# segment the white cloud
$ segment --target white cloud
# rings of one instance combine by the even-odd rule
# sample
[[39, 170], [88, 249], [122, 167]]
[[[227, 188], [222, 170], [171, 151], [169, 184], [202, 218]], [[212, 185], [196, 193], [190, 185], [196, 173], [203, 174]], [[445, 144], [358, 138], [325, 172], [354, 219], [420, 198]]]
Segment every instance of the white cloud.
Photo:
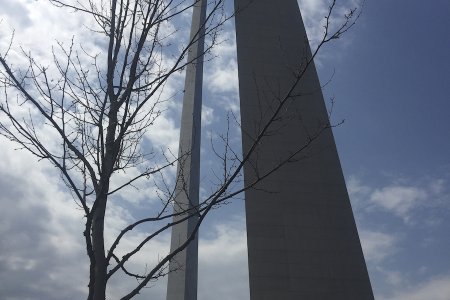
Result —
[[434, 179], [436, 180], [432, 180], [432, 181], [429, 186], [430, 186], [429, 188], [431, 193], [437, 195], [441, 194], [445, 192], [446, 183], [444, 179]]
[[249, 299], [247, 248], [244, 218], [237, 218], [237, 219], [219, 224], [215, 224], [213, 228], [208, 228], [207, 234], [207, 238], [201, 238], [199, 244], [199, 299], [206, 300], [212, 299], [219, 300], [231, 300], [238, 299], [242, 300]]
[[370, 197], [370, 201], [374, 204], [384, 209], [392, 212], [398, 216], [404, 219], [407, 223], [410, 219], [410, 215], [411, 211], [419, 207], [423, 201], [425, 201], [430, 195], [424, 190], [420, 188], [411, 186], [388, 186], [383, 188], [375, 190]]
[[394, 254], [396, 250], [396, 244], [398, 239], [394, 235], [386, 233], [376, 231], [364, 230], [360, 230], [359, 232], [364, 255], [366, 261], [376, 264], [379, 263], [386, 258]]
[[[51, 65], [53, 60], [52, 53], [52, 46], [56, 45], [56, 41], [63, 43], [67, 48], [74, 36], [75, 45], [78, 45], [82, 38], [93, 33], [87, 28], [94, 28], [94, 21], [79, 13], [72, 13], [67, 9], [58, 8], [46, 1], [13, 0], [5, 3], [14, 2], [14, 5], [6, 5], [12, 9], [0, 11], [0, 19], [3, 19], [3, 23], [0, 29], [0, 51], [3, 53], [11, 39], [4, 37], [9, 37], [14, 29], [14, 41], [12, 49], [9, 56], [9, 61], [15, 63], [24, 62], [24, 57], [20, 55], [21, 51], [18, 46], [20, 45], [26, 53], [30, 51], [38, 63], [44, 66]], [[92, 53], [97, 53], [101, 50], [94, 39], [83, 39], [83, 48]]]
[[[144, 274], [151, 270], [159, 261], [159, 259], [168, 254], [170, 239], [169, 231], [151, 241], [145, 246], [125, 265], [128, 271], [139, 274]], [[107, 293], [111, 299], [115, 299], [124, 295], [134, 289], [138, 284], [135, 278], [129, 277], [118, 271], [111, 279], [108, 283]], [[142, 299], [164, 299], [166, 291], [167, 280], [164, 277], [156, 281], [151, 282], [139, 295], [135, 297], [137, 300]], [[117, 256], [120, 257], [136, 247], [146, 236], [146, 232], [139, 230], [126, 236], [121, 242], [116, 252]]]
[[302, 15], [303, 19], [308, 35], [309, 39], [315, 44], [322, 36], [323, 32], [323, 28], [322, 26], [323, 20], [327, 13], [329, 3], [326, 1], [304, 0], [298, 0], [299, 5]]
[[[12, 144], [2, 140], [2, 159], [0, 163], [0, 185], [2, 192], [0, 196], [1, 203], [9, 208], [0, 210], [1, 225], [0, 230], [0, 280], [3, 284], [0, 288], [0, 293], [4, 299], [67, 299], [84, 298], [86, 294], [88, 268], [82, 239], [83, 215], [68, 194], [61, 191], [59, 183], [59, 176], [45, 163], [36, 164], [34, 157], [22, 151], [15, 151]], [[61, 293], [55, 294], [55, 289]]]
[[209, 77], [210, 81], [209, 82], [210, 87], [213, 92], [236, 92], [238, 89], [237, 63], [235, 59], [233, 59], [231, 59], [222, 66], [217, 66], [214, 71]]
[[16, 16], [18, 17], [11, 18], [11, 25], [15, 27], [26, 27], [30, 25], [31, 21], [29, 17], [29, 11], [22, 1], [14, 0], [2, 0], [1, 2], [2, 10], [6, 16]]
[[[37, 163], [34, 157], [23, 151], [16, 151], [11, 143], [2, 140], [2, 160], [0, 160], [0, 201], [9, 208], [0, 210], [0, 282], [0, 294], [4, 300], [28, 299], [32, 300], [49, 299], [62, 300], [83, 299], [87, 296], [88, 268], [89, 264], [85, 249], [83, 236], [84, 224], [83, 212], [79, 210], [64, 187], [59, 184], [60, 180], [59, 175], [45, 163]], [[151, 243], [126, 266], [131, 270], [142, 272], [154, 265], [158, 258], [166, 254], [169, 244], [168, 232]], [[108, 247], [120, 230], [130, 223], [132, 218], [128, 209], [117, 205], [112, 200], [108, 207], [105, 236]], [[109, 295], [120, 295], [136, 286], [136, 281], [119, 275], [113, 277], [108, 288]], [[144, 238], [145, 232], [141, 230], [135, 230], [124, 238], [117, 252], [121, 254], [130, 249]], [[165, 293], [165, 280], [152, 284], [152, 288], [144, 290], [141, 296], [135, 299], [145, 299], [150, 296], [161, 300]]]
[[367, 207], [367, 200], [372, 190], [370, 187], [362, 183], [361, 179], [360, 179], [355, 176], [350, 176], [346, 181], [347, 190], [351, 201], [353, 210], [356, 211], [360, 211]]
[[406, 280], [404, 279], [404, 275], [402, 272], [398, 271], [388, 271], [384, 270], [382, 273], [385, 275], [385, 279], [389, 284], [400, 288], [402, 284], [405, 284]]
[[350, 176], [346, 181], [347, 187], [353, 208], [357, 214], [357, 218], [375, 212], [382, 212], [392, 214], [400, 218], [407, 224], [412, 225], [420, 223], [432, 226], [440, 223], [443, 217], [439, 214], [449, 210], [448, 200], [450, 197], [446, 185], [446, 180], [442, 178], [429, 178], [416, 181], [396, 177], [390, 179], [392, 183], [379, 187], [374, 187], [369, 185], [359, 178], [355, 176]]
[[[329, 7], [332, 1], [301, 0], [298, 0], [299, 5], [309, 40], [313, 49], [317, 45], [318, 41], [322, 39], [324, 31], [325, 17], [328, 13]], [[344, 17], [349, 11], [349, 10], [360, 6], [360, 1], [356, 0], [343, 0], [341, 1], [337, 1], [331, 16], [330, 28], [329, 32], [331, 32], [344, 22]]]
[[210, 125], [215, 121], [218, 121], [216, 120], [215, 120], [214, 109], [205, 105], [202, 106], [201, 118], [202, 126], [206, 126]]
[[179, 128], [175, 124], [175, 120], [165, 117], [161, 117], [156, 120], [154, 125], [149, 129], [145, 136], [155, 147], [162, 147], [171, 149], [172, 153], [178, 153], [178, 148]]
[[448, 277], [436, 277], [430, 280], [430, 276], [436, 276], [438, 271], [432, 267], [434, 258], [423, 256], [425, 249], [438, 246], [446, 248], [447, 246], [439, 232], [447, 221], [449, 213], [447, 181], [446, 176], [439, 178], [419, 178], [389, 177], [390, 183], [379, 186], [372, 185], [367, 181], [355, 176], [350, 176], [347, 180], [347, 187], [352, 200], [352, 204], [355, 209], [355, 216], [358, 221], [361, 243], [377, 299], [403, 300], [410, 299], [448, 299], [448, 289], [441, 293], [433, 290], [448, 283]]
[[350, 196], [355, 196], [359, 194], [367, 194], [372, 190], [366, 185], [364, 185], [360, 179], [354, 176], [350, 176], [348, 180], [346, 182], [348, 191]]
[[219, 93], [225, 93], [238, 94], [238, 80], [236, 55], [236, 46], [235, 33], [229, 28], [224, 32], [223, 32], [221, 37], [222, 41], [215, 46], [212, 50], [213, 59], [205, 64], [205, 68], [206, 74], [204, 75], [206, 87], [215, 95]]
[[[0, 278], [3, 283], [0, 287], [0, 293], [5, 300], [28, 299], [33, 300], [48, 299], [63, 300], [82, 299], [86, 297], [88, 277], [88, 261], [85, 251], [82, 233], [84, 224], [83, 213], [77, 207], [63, 187], [58, 184], [59, 178], [54, 169], [43, 163], [37, 164], [34, 157], [25, 152], [12, 150], [15, 146], [8, 142], [2, 141], [2, 160], [0, 160], [0, 173], [1, 203], [8, 203], [8, 209], [0, 210]], [[248, 282], [245, 226], [242, 217], [224, 223], [212, 225], [212, 229], [205, 232], [207, 236], [200, 240], [200, 282], [199, 299], [248, 299]], [[129, 270], [143, 273], [168, 252], [169, 243], [169, 231], [152, 242], [126, 266]], [[132, 217], [127, 206], [120, 206], [111, 201], [106, 218], [106, 245], [110, 245], [116, 234], [131, 221]], [[112, 296], [122, 295], [136, 285], [136, 281], [121, 275], [112, 277], [107, 293]], [[152, 283], [150, 288], [144, 290], [137, 299], [163, 299], [166, 291], [166, 278]], [[135, 230], [124, 238], [117, 251], [120, 256], [141, 241], [146, 236], [144, 230]], [[223, 285], [227, 281], [231, 285]]]
[[380, 297], [380, 299], [393, 300], [450, 300], [450, 276], [443, 276], [441, 277], [433, 278], [427, 281], [415, 286], [410, 287], [404, 290], [398, 291], [392, 295], [388, 297]]

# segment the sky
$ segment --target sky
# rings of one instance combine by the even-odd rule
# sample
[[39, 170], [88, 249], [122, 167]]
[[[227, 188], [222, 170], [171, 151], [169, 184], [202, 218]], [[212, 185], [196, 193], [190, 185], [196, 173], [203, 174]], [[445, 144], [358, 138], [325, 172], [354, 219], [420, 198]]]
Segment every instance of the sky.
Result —
[[[450, 2], [445, 0], [420, 1], [400, 0], [367, 0], [357, 24], [345, 36], [324, 48], [315, 61], [322, 83], [329, 82], [324, 88], [325, 102], [335, 99], [332, 122], [345, 122], [333, 129], [372, 285], [376, 299], [411, 300], [450, 300], [450, 240], [447, 233], [450, 228], [450, 140], [448, 136], [450, 128]], [[27, 152], [16, 150], [17, 146], [1, 137], [0, 185], [0, 298], [7, 300], [82, 299], [86, 296], [88, 264], [82, 240], [83, 215], [74, 203], [55, 169], [45, 162], [39, 162]], [[199, 299], [249, 299], [245, 225], [243, 201], [241, 197], [212, 213], [200, 233], [199, 264]], [[48, 49], [58, 41], [68, 42], [73, 36], [89, 50], [101, 50], [104, 44], [93, 35], [87, 35], [83, 26], [87, 21], [48, 5], [47, 1], [15, 0], [0, 0], [0, 54], [4, 51], [14, 28], [14, 42], [11, 56], [20, 66], [19, 45], [44, 63], [49, 62]], [[205, 196], [211, 187], [211, 170], [217, 166], [210, 154], [209, 139], [217, 140], [218, 133], [225, 131], [227, 112], [238, 114], [237, 69], [232, 19], [221, 31], [221, 43], [214, 49], [210, 61], [205, 64], [204, 87], [201, 193]], [[127, 190], [111, 203], [107, 218], [107, 240], [129, 223], [139, 210], [151, 208], [155, 195], [151, 187], [144, 184], [138, 190]], [[176, 95], [173, 103], [167, 104], [166, 112], [158, 121], [147, 140], [153, 145], [171, 148], [176, 154], [183, 74], [176, 74], [165, 92]], [[300, 0], [300, 7], [312, 46], [316, 44], [328, 1]], [[154, 241], [145, 252], [130, 266], [141, 271], [168, 250], [169, 237], [167, 233]], [[115, 277], [107, 295], [113, 300], [136, 283]], [[164, 299], [165, 279], [151, 285], [138, 299]], [[169, 26], [179, 27], [179, 36], [187, 35], [189, 14], [185, 19]], [[133, 244], [145, 235], [145, 231], [138, 231], [126, 239], [124, 247]], [[239, 150], [239, 129], [235, 126], [231, 128], [233, 145]], [[339, 6], [352, 7], [353, 1], [341, 1]], [[338, 22], [343, 11], [338, 9], [335, 17]]]

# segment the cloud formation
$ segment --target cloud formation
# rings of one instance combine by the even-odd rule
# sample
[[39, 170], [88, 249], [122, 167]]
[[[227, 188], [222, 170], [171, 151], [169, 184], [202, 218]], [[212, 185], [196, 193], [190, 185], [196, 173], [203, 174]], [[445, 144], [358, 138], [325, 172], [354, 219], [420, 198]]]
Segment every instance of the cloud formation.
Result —
[[392, 300], [423, 300], [427, 299], [438, 300], [448, 300], [450, 293], [450, 276], [443, 276], [441, 277], [433, 278], [427, 281], [416, 286], [409, 287], [408, 289], [401, 291], [397, 291], [394, 295], [387, 297], [382, 297], [379, 299]]
[[[2, 242], [0, 246], [0, 279], [2, 283], [0, 290], [3, 299], [69, 299], [84, 298], [86, 294], [88, 268], [82, 241], [82, 214], [68, 194], [61, 191], [58, 176], [45, 164], [36, 164], [35, 159], [27, 153], [20, 151], [15, 151], [13, 145], [2, 141], [2, 152], [3, 158], [0, 162], [0, 184], [2, 192], [0, 196], [1, 203], [8, 204], [9, 209], [0, 209], [0, 238]], [[53, 293], [56, 289], [61, 293]]]
[[[363, 249], [376, 295], [376, 299], [447, 299], [449, 294], [444, 285], [448, 283], [448, 276], [437, 270], [431, 272], [429, 266], [435, 263], [434, 258], [427, 255], [432, 249], [443, 246], [438, 237], [433, 235], [435, 230], [439, 230], [446, 224], [450, 209], [448, 202], [449, 194], [446, 184], [447, 180], [445, 176], [438, 178], [426, 177], [422, 178], [388, 177], [385, 185], [376, 185], [359, 177], [351, 176], [347, 181], [347, 185], [358, 226]], [[418, 259], [408, 262], [408, 266], [403, 266], [406, 257], [414, 257]], [[424, 276], [424, 272], [428, 274], [428, 279]]]
[[[366, 213], [373, 211], [383, 211], [394, 215], [402, 219], [406, 224], [427, 223], [432, 223], [432, 219], [436, 219], [435, 210], [448, 211], [450, 208], [446, 200], [450, 198], [450, 194], [446, 187], [446, 179], [442, 178], [427, 178], [419, 180], [416, 183], [411, 180], [407, 180], [400, 178], [394, 178], [388, 185], [377, 187], [372, 187], [362, 182], [361, 179], [351, 176], [347, 181], [347, 185], [354, 209], [358, 210], [362, 210]], [[420, 218], [415, 219], [413, 218], [420, 215]]]
[[[37, 164], [32, 156], [22, 151], [15, 151], [13, 144], [2, 142], [3, 158], [0, 162], [0, 185], [2, 191], [0, 198], [1, 203], [10, 203], [9, 208], [0, 210], [0, 278], [2, 282], [0, 293], [5, 300], [22, 299], [43, 299], [68, 300], [85, 298], [87, 290], [88, 263], [83, 244], [82, 234], [84, 222], [82, 213], [64, 190], [64, 186], [57, 185], [58, 177], [45, 163]], [[246, 238], [243, 218], [239, 217], [223, 223], [214, 225], [200, 241], [200, 299], [211, 299], [212, 293], [221, 293], [214, 299], [246, 299], [239, 296], [246, 293], [247, 284], [246, 251]], [[159, 257], [167, 253], [170, 235], [166, 234], [149, 245], [128, 267], [132, 270], [141, 272], [155, 263]], [[130, 222], [129, 212], [124, 208], [111, 203], [106, 220], [107, 234], [107, 244], [111, 244], [113, 237]], [[134, 287], [137, 281], [119, 276], [113, 278], [108, 293], [115, 297]], [[165, 279], [153, 284], [137, 300], [152, 296], [156, 299], [163, 299], [165, 292]], [[145, 236], [145, 232], [138, 230], [123, 241], [119, 253], [131, 248]], [[235, 282], [230, 286], [225, 286], [224, 282]]]
[[393, 213], [398, 216], [402, 218], [407, 222], [409, 221], [411, 211], [419, 206], [421, 202], [427, 199], [427, 195], [426, 191], [416, 187], [408, 186], [388, 186], [380, 189], [376, 189], [371, 195], [370, 200], [373, 204]]
[[394, 255], [397, 239], [394, 235], [382, 232], [362, 229], [359, 232], [362, 246], [365, 258], [367, 262], [379, 263], [389, 256]]

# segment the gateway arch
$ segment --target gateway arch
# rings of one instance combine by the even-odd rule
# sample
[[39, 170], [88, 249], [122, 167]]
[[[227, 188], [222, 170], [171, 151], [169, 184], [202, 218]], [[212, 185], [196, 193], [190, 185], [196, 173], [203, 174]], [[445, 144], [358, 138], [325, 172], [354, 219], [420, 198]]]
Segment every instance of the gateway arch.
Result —
[[[300, 299], [323, 300], [370, 300], [374, 298], [333, 135], [331, 130], [318, 76], [313, 62], [306, 64], [311, 53], [297, 0], [235, 0], [236, 18], [235, 16], [243, 152], [247, 154], [257, 139], [259, 145], [244, 166], [244, 183], [249, 186], [263, 175], [276, 169], [273, 173], [245, 192], [250, 292], [250, 300], [295, 300]], [[199, 163], [196, 151], [199, 151], [202, 65], [198, 63], [187, 70], [186, 87], [182, 120], [180, 149], [192, 149], [192, 157], [182, 170], [187, 172], [192, 193], [188, 199], [178, 199], [181, 206], [196, 205], [191, 199], [198, 199]], [[168, 295], [166, 300], [197, 300], [197, 240], [175, 258], [177, 264], [184, 266], [169, 274]], [[187, 221], [173, 227], [172, 240], [172, 250], [186, 239], [193, 225]], [[206, 0], [202, 0], [194, 9], [192, 33], [199, 32], [205, 12]], [[258, 140], [259, 134], [283, 101], [282, 106], [263, 139]], [[191, 48], [190, 55], [197, 55], [203, 51], [202, 40]], [[299, 73], [303, 77], [297, 84]], [[290, 161], [279, 168], [281, 162]]]

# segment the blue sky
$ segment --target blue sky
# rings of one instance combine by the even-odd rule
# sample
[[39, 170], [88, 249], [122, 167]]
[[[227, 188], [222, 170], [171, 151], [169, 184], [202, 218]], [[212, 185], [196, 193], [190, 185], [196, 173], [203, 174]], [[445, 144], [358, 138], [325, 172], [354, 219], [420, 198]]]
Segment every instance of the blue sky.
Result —
[[[373, 250], [377, 252], [373, 260], [366, 256], [373, 287], [378, 299], [450, 299], [450, 291], [443, 286], [448, 286], [450, 262], [446, 257], [450, 250], [450, 243], [445, 234], [449, 227], [450, 196], [448, 186], [450, 166], [449, 116], [450, 84], [449, 69], [450, 30], [449, 21], [450, 3], [446, 1], [367, 1], [360, 21], [344, 42], [335, 48], [328, 48], [319, 71], [323, 82], [335, 69], [335, 74], [330, 85], [326, 87], [325, 95], [337, 97], [335, 120], [345, 119], [345, 123], [334, 131], [360, 233], [371, 235], [374, 242], [379, 239]], [[439, 282], [443, 285], [439, 288], [433, 285]]]
[[[450, 129], [450, 2], [444, 0], [420, 1], [398, 0], [367, 0], [357, 25], [340, 40], [327, 46], [316, 61], [321, 82], [332, 81], [324, 88], [325, 100], [334, 97], [336, 101], [332, 121], [346, 120], [334, 132], [376, 299], [411, 300], [450, 300], [450, 241], [447, 233], [450, 226], [450, 140], [448, 136]], [[87, 280], [87, 263], [81, 237], [83, 219], [64, 187], [54, 169], [24, 152], [14, 150], [15, 146], [1, 138], [0, 185], [0, 200], [4, 208], [0, 212], [0, 292], [1, 299], [76, 299], [85, 297]], [[245, 223], [242, 198], [214, 212], [201, 232], [200, 255], [199, 299], [249, 299], [246, 264]], [[48, 7], [45, 1], [0, 0], [0, 51], [4, 51], [12, 27], [16, 30], [15, 44], [31, 50], [42, 60], [49, 60], [45, 53], [56, 40], [68, 40], [74, 34], [91, 49], [101, 49], [101, 42], [83, 37], [82, 20]], [[214, 161], [210, 156], [209, 139], [224, 130], [227, 110], [238, 113], [237, 81], [233, 24], [228, 22], [222, 32], [222, 43], [212, 51], [215, 58], [205, 66], [205, 92], [203, 112], [203, 146], [202, 193], [207, 194]], [[177, 101], [170, 104], [148, 141], [155, 145], [177, 147], [180, 99], [183, 76], [178, 73], [167, 90], [177, 95]], [[140, 192], [126, 191], [120, 195], [122, 202], [113, 203], [107, 221], [111, 235], [129, 222], [139, 208], [146, 207], [154, 194], [150, 188], [143, 185]], [[320, 24], [328, 1], [301, 0], [300, 5], [312, 44], [320, 34]], [[132, 264], [137, 268], [156, 259], [149, 254], [166, 253], [169, 239], [167, 234], [155, 242], [150, 250]], [[163, 299], [165, 281], [161, 281], [145, 291], [141, 299], [147, 296]], [[109, 291], [110, 295], [122, 294], [121, 290], [134, 284], [117, 279]], [[231, 132], [236, 149], [240, 148], [238, 128], [232, 127]], [[176, 25], [181, 27], [180, 36], [188, 31], [186, 25], [189, 19], [188, 15]], [[131, 244], [143, 236], [145, 232], [138, 232], [125, 242]], [[340, 2], [343, 6], [351, 5], [351, 1]]]

